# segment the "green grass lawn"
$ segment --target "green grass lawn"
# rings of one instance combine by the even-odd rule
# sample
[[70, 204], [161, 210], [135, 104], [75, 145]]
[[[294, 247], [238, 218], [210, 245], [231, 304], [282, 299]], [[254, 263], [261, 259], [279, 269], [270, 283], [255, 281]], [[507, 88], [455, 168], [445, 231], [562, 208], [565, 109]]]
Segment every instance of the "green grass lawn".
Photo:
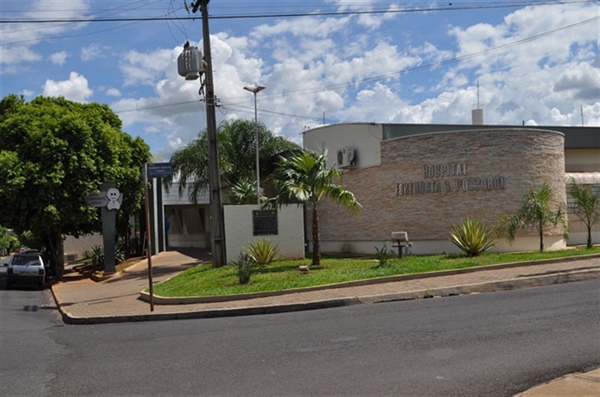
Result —
[[297, 269], [301, 265], [310, 265], [310, 259], [290, 261], [277, 261], [266, 267], [257, 268], [248, 284], [240, 286], [236, 274], [237, 268], [230, 266], [212, 269], [210, 264], [204, 264], [189, 269], [167, 281], [154, 286], [154, 294], [167, 297], [214, 296], [256, 292], [275, 291], [330, 284], [388, 276], [474, 267], [505, 263], [520, 262], [595, 254], [600, 254], [600, 246], [590, 249], [580, 248], [539, 253], [489, 253], [473, 258], [460, 255], [410, 256], [400, 259], [394, 257], [389, 260], [386, 266], [381, 267], [376, 259], [360, 257], [351, 258], [324, 256], [320, 267], [310, 269], [309, 274], [302, 273]]

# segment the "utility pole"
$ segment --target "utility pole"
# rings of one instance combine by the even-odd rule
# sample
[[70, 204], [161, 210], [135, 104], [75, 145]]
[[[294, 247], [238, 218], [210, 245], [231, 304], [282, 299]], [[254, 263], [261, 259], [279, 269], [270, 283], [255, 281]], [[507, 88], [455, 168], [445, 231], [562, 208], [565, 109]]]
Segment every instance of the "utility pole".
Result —
[[215, 99], [212, 69], [212, 65], [208, 16], [208, 4], [210, 0], [197, 0], [192, 5], [192, 12], [195, 13], [200, 7], [202, 16], [204, 54], [205, 68], [206, 106], [207, 131], [209, 154], [210, 211], [212, 235], [211, 244], [213, 267], [221, 267], [227, 264], [226, 256], [223, 212], [221, 194], [218, 147], [217, 131], [215, 111]]

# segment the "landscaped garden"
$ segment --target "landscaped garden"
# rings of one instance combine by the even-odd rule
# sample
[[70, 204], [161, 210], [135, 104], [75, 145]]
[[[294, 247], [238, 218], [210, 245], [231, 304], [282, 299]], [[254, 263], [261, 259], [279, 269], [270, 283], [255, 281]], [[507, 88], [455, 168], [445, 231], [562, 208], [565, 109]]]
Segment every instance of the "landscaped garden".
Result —
[[600, 254], [600, 245], [589, 249], [582, 247], [556, 251], [517, 253], [485, 253], [471, 258], [463, 254], [420, 256], [408, 256], [401, 259], [390, 255], [385, 262], [375, 257], [348, 257], [324, 255], [320, 267], [311, 267], [307, 273], [299, 271], [299, 266], [308, 266], [311, 260], [286, 260], [274, 261], [267, 265], [253, 265], [251, 279], [245, 284], [240, 283], [238, 276], [238, 266], [232, 265], [219, 268], [212, 268], [210, 263], [191, 268], [171, 279], [154, 286], [154, 294], [167, 297], [212, 296], [282, 290], [331, 284], [389, 276], [465, 268], [515, 262], [524, 262], [596, 254]]

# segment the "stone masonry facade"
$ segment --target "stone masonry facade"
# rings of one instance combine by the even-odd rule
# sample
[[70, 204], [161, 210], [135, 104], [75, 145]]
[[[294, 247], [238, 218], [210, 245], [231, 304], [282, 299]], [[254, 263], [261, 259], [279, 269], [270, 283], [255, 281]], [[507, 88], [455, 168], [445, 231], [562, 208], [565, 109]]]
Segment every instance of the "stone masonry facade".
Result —
[[[411, 240], [447, 240], [452, 225], [468, 217], [482, 219], [490, 226], [495, 225], [500, 216], [513, 214], [520, 208], [523, 197], [528, 190], [540, 187], [544, 180], [553, 188], [555, 205], [566, 202], [565, 184], [564, 135], [559, 132], [528, 129], [524, 127], [515, 129], [463, 131], [415, 135], [381, 141], [381, 166], [345, 171], [342, 186], [354, 193], [363, 208], [361, 216], [354, 216], [341, 207], [325, 201], [320, 208], [322, 242], [364, 242], [389, 240], [391, 231], [407, 231]], [[312, 217], [307, 213], [307, 237], [311, 238], [310, 224]], [[549, 230], [546, 235], [563, 235], [561, 230]], [[533, 230], [520, 235], [536, 235]]]

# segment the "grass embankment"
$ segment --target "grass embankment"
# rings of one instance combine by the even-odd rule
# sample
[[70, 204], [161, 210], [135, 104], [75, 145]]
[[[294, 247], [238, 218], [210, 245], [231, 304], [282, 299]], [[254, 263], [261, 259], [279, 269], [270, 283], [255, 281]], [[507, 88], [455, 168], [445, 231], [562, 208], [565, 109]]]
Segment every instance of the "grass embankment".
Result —
[[386, 266], [379, 266], [378, 261], [372, 258], [348, 258], [324, 256], [320, 268], [312, 267], [307, 275], [298, 270], [299, 265], [310, 265], [310, 259], [298, 260], [277, 261], [266, 267], [256, 269], [249, 284], [240, 286], [236, 274], [236, 268], [232, 266], [217, 268], [211, 268], [210, 264], [204, 264], [189, 269], [169, 280], [154, 286], [154, 293], [161, 296], [169, 297], [214, 296], [292, 289], [389, 276], [474, 267], [504, 263], [521, 262], [585, 255], [600, 253], [600, 246], [590, 249], [580, 248], [538, 253], [488, 253], [474, 258], [458, 255], [411, 256], [400, 259], [394, 257], [389, 260]]

